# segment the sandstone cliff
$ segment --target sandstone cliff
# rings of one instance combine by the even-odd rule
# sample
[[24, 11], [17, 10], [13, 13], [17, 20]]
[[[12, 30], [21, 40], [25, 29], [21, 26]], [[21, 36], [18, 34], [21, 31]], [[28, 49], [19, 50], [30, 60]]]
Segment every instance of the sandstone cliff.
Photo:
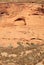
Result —
[[40, 4], [34, 4], [36, 3], [32, 4], [28, 3], [29, 4], [23, 3], [0, 3], [0, 44], [6, 46], [7, 46], [6, 43], [9, 44], [10, 43], [14, 45], [14, 44], [19, 41], [28, 42], [26, 41], [31, 42], [37, 43], [41, 42], [39, 43], [44, 43], [44, 5]]

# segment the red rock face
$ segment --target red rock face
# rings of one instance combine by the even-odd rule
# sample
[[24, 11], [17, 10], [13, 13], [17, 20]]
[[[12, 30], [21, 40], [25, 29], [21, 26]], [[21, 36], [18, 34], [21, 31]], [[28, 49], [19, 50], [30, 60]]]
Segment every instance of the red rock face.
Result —
[[38, 4], [32, 3], [34, 4], [26, 3], [0, 3], [0, 65], [44, 65], [44, 5], [40, 4]]
[[41, 43], [39, 44], [44, 43], [44, 5], [38, 4], [34, 4], [26, 3], [28, 4], [24, 3], [23, 4], [17, 3], [0, 3], [0, 45], [6, 46], [11, 43], [11, 44], [15, 45], [15, 43], [19, 41], [28, 42], [33, 43], [31, 42], [36, 43]]

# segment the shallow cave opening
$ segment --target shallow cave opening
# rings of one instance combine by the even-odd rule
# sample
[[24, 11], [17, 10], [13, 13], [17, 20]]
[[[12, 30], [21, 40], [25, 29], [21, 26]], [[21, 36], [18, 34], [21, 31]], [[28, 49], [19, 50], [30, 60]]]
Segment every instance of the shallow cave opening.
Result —
[[25, 18], [20, 17], [22, 18], [18, 18], [14, 21], [23, 21], [25, 26], [26, 24]]
[[23, 18], [18, 18], [14, 21], [21, 21], [21, 20], [25, 21], [25, 19]]
[[5, 12], [1, 12], [0, 14], [5, 14]]
[[2, 11], [0, 11], [0, 15], [5, 15], [3, 14], [9, 15], [8, 12]]

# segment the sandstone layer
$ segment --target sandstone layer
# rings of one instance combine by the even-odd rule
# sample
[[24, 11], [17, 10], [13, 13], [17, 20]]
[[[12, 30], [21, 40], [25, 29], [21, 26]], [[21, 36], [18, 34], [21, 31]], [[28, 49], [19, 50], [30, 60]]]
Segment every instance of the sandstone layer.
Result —
[[38, 4], [32, 3], [34, 4], [26, 3], [0, 3], [0, 45], [6, 46], [11, 43], [13, 45], [15, 45], [15, 43], [20, 41], [27, 42], [27, 41], [31, 43], [33, 42], [34, 43], [41, 43], [39, 44], [44, 43], [44, 5], [40, 4]]

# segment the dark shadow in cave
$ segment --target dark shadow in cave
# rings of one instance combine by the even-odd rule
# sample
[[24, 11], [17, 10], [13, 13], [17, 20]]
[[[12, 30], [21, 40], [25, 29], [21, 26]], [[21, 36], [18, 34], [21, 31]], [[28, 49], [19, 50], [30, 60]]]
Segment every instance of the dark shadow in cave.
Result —
[[0, 11], [0, 15], [7, 14], [5, 15], [9, 15], [8, 12], [2, 11]]
[[25, 26], [26, 24], [25, 18], [18, 18], [14, 21], [23, 21], [24, 23]]

